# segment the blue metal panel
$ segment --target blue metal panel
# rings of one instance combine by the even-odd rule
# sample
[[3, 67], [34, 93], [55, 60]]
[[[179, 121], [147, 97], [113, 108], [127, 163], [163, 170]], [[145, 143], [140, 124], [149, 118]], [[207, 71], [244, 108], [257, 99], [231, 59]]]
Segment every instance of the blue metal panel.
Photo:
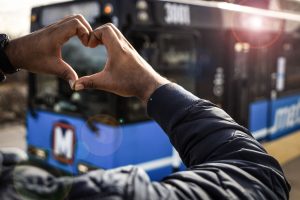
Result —
[[150, 122], [140, 123], [131, 125], [123, 126], [123, 140], [121, 145], [116, 154], [116, 165], [121, 166], [125, 165], [129, 163], [132, 164], [136, 164], [146, 162], [150, 160], [154, 160], [158, 158], [167, 157], [172, 155], [172, 147], [169, 143], [169, 141], [166, 135], [160, 127], [156, 123]]
[[252, 132], [254, 132], [262, 129], [267, 127], [268, 125], [268, 110], [269, 102], [265, 100], [261, 101], [258, 101], [250, 105], [249, 120], [249, 130]]
[[167, 167], [160, 168], [147, 172], [148, 174], [151, 178], [151, 180], [160, 181], [167, 175], [172, 173], [173, 171], [172, 167], [171, 166], [167, 166]]
[[271, 102], [271, 124], [269, 132], [269, 138], [271, 139], [275, 139], [282, 136], [292, 132], [300, 128], [300, 95], [294, 95], [296, 96], [291, 96], [279, 99]]
[[293, 132], [296, 130], [300, 129], [300, 95], [294, 95], [290, 96], [281, 98], [275, 100], [255, 102], [250, 105], [249, 126], [250, 130], [257, 139], [273, 140]]
[[[37, 111], [37, 118], [33, 118], [29, 113], [27, 117], [27, 141], [28, 145], [43, 149], [48, 151], [47, 163], [54, 167], [74, 174], [78, 174], [77, 167], [78, 163], [87, 163], [100, 168], [109, 169], [121, 166], [135, 164], [142, 165], [150, 162], [152, 167], [147, 168], [149, 174], [152, 180], [159, 180], [170, 173], [172, 170], [171, 162], [172, 154], [172, 147], [167, 136], [161, 128], [154, 121], [150, 121], [114, 127], [102, 124], [96, 124], [99, 129], [99, 134], [92, 132], [86, 125], [85, 120], [55, 113], [41, 111]], [[73, 162], [69, 164], [58, 161], [53, 155], [52, 142], [53, 127], [56, 122], [61, 122], [69, 125], [73, 127], [75, 131], [75, 143], [74, 158]], [[167, 162], [162, 162], [159, 160], [167, 160]]]

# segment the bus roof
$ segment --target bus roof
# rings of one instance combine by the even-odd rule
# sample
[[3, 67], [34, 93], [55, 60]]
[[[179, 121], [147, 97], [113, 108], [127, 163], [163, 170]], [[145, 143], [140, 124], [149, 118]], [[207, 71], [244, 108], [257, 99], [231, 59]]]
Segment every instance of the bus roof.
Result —
[[[291, 32], [299, 29], [300, 21], [300, 15], [298, 14], [288, 12], [267, 10], [234, 4], [223, 2], [216, 2], [197, 0], [148, 0], [148, 2], [154, 5], [151, 9], [154, 9], [152, 18], [153, 22], [152, 24], [172, 26], [193, 27], [199, 28], [222, 29], [240, 29], [251, 30], [252, 26], [251, 21], [256, 21], [250, 18], [258, 17], [262, 19], [258, 19], [264, 22], [260, 29], [264, 31], [280, 31]], [[62, 17], [64, 17], [59, 15], [65, 14], [64, 15], [75, 13], [81, 13], [90, 19], [95, 19], [96, 15], [101, 13], [100, 11], [95, 9], [96, 0], [90, 0], [88, 1], [80, 0], [70, 1], [62, 3], [52, 4], [32, 9], [35, 10], [42, 10], [46, 12], [41, 15], [40, 25], [44, 26], [55, 21]], [[184, 24], [169, 24], [165, 22], [166, 14], [164, 4], [176, 4], [186, 6], [188, 6], [190, 17], [190, 23]], [[129, 5], [126, 0], [122, 0], [123, 5], [127, 5], [125, 9], [130, 9], [130, 14], [134, 15], [137, 13], [132, 10], [136, 6]], [[86, 7], [82, 4], [90, 4], [91, 5]], [[75, 6], [75, 4], [81, 4], [80, 6]], [[67, 7], [71, 7], [68, 10]], [[132, 0], [127, 1], [132, 2]]]
[[299, 14], [290, 12], [282, 11], [269, 10], [240, 5], [224, 2], [203, 1], [201, 0], [159, 0], [157, 1], [166, 2], [193, 5], [198, 6], [214, 8], [217, 8], [222, 10], [248, 14], [252, 15], [256, 15], [264, 17], [268, 17], [273, 18], [287, 20], [300, 22], [300, 16]]

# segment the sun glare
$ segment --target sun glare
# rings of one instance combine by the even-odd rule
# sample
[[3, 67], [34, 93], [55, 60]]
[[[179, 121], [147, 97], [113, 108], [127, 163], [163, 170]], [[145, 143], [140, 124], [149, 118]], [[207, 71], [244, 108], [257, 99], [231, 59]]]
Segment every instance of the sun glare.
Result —
[[261, 30], [263, 27], [263, 23], [262, 18], [258, 17], [251, 17], [249, 20], [249, 24], [252, 29], [257, 30]]

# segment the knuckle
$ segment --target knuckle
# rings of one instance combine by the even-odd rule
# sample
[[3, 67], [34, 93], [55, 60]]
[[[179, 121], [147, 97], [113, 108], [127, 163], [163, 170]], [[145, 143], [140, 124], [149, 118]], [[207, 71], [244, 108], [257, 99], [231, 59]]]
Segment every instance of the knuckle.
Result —
[[112, 27], [108, 24], [105, 24], [102, 29], [104, 32], [111, 32], [112, 31]]
[[67, 15], [66, 19], [71, 19], [76, 18], [76, 14], [72, 14], [68, 16]]
[[106, 23], [106, 25], [112, 28], [113, 27], [115, 26], [111, 23]]
[[79, 22], [81, 21], [76, 18], [74, 18], [73, 20], [72, 18], [72, 23], [76, 26], [80, 26], [81, 23]]
[[95, 89], [96, 87], [94, 81], [90, 80], [87, 80], [84, 84], [84, 85], [86, 88]]
[[75, 18], [80, 19], [82, 19], [83, 21], [84, 18], [82, 14], [77, 14], [76, 13]]
[[123, 56], [127, 57], [126, 58], [130, 55], [131, 55], [131, 51], [130, 53], [128, 46], [125, 44], [121, 44], [120, 46], [120, 50]]

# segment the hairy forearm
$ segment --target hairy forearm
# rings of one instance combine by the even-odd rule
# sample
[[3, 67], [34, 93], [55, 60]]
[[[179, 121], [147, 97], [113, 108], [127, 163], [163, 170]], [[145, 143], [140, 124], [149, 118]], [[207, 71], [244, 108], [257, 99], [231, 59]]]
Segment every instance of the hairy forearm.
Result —
[[22, 64], [21, 60], [24, 59], [24, 51], [26, 51], [24, 48], [24, 46], [27, 46], [23, 43], [25, 42], [22, 38], [18, 38], [20, 39], [11, 40], [8, 45], [7, 45], [5, 49], [5, 53], [9, 59], [9, 60], [14, 67], [17, 68], [21, 68]]

